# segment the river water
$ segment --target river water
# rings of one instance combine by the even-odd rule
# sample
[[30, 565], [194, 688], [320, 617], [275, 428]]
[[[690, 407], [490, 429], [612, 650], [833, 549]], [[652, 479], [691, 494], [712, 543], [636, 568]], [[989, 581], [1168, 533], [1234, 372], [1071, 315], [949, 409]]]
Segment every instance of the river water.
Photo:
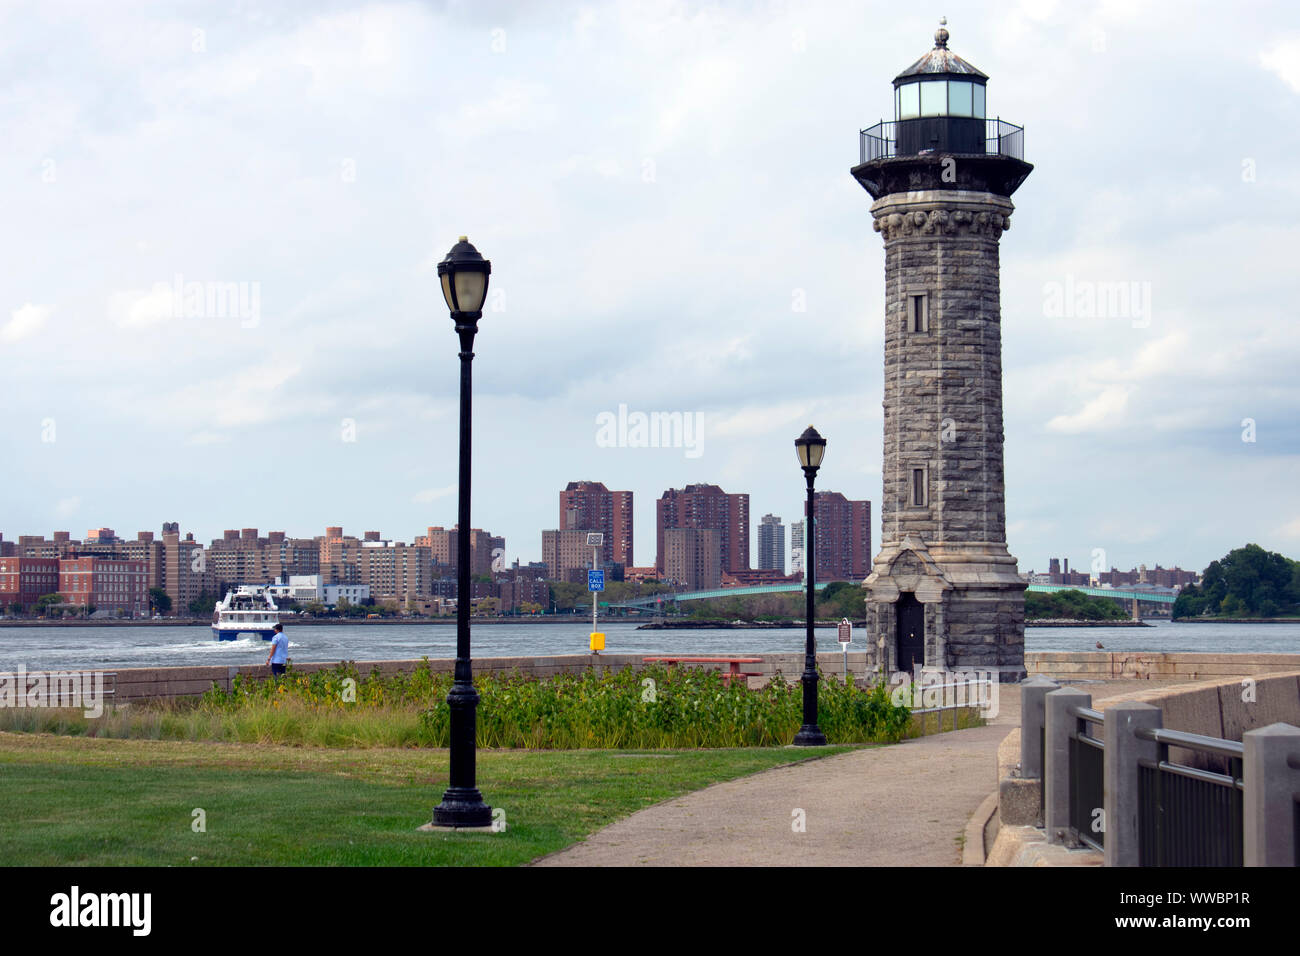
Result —
[[[224, 642], [213, 640], [209, 626], [67, 627], [21, 627], [0, 629], [0, 671], [24, 666], [28, 670], [119, 668], [171, 666], [260, 664], [266, 661], [270, 644], [259, 639]], [[1028, 628], [1026, 651], [1092, 651], [1100, 641], [1108, 651], [1235, 653], [1300, 653], [1300, 624], [1202, 624], [1161, 621], [1148, 628]], [[455, 657], [455, 625], [292, 625], [286, 626], [293, 661], [381, 660]], [[728, 629], [638, 630], [636, 622], [600, 622], [606, 637], [606, 653], [707, 656], [802, 652], [804, 629]], [[558, 623], [479, 624], [472, 633], [473, 657], [538, 656], [587, 653], [588, 622], [576, 618], [572, 624]], [[839, 651], [834, 628], [818, 628], [818, 651]], [[850, 650], [863, 651], [865, 633], [857, 627]]]

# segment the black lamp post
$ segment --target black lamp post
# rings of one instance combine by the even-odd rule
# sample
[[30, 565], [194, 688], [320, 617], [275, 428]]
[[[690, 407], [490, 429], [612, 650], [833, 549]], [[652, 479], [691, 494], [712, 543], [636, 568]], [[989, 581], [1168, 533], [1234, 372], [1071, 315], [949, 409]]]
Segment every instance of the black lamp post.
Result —
[[437, 266], [443, 290], [460, 342], [460, 385], [457, 643], [453, 688], [446, 699], [450, 709], [450, 780], [441, 803], [433, 811], [433, 825], [443, 827], [482, 827], [492, 825], [492, 813], [476, 786], [476, 709], [480, 699], [472, 683], [470, 624], [471, 589], [470, 560], [471, 363], [473, 358], [472, 347], [486, 294], [491, 267], [464, 235]]
[[807, 582], [806, 597], [806, 633], [805, 666], [802, 678], [803, 692], [803, 724], [792, 743], [797, 746], [824, 746], [828, 740], [818, 726], [818, 676], [816, 668], [816, 650], [814, 630], [815, 604], [815, 574], [814, 481], [825, 452], [826, 440], [810, 425], [795, 442], [798, 459], [806, 477], [807, 495], [804, 542], [804, 568]]

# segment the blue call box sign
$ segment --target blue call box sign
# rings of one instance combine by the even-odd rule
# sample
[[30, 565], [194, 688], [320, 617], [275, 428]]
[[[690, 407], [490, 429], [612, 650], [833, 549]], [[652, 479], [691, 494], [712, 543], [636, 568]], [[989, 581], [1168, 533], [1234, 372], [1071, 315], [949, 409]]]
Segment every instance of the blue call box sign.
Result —
[[588, 575], [588, 590], [591, 592], [602, 592], [605, 588], [604, 570], [589, 570]]

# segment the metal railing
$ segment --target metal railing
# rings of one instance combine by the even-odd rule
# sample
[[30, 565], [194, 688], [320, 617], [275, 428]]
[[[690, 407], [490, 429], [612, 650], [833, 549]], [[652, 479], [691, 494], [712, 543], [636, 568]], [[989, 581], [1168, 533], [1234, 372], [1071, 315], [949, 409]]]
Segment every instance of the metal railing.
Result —
[[[1024, 128], [998, 118], [985, 119], [984, 151], [986, 155], [1004, 156], [1023, 160], [1024, 144]], [[860, 131], [860, 163], [866, 163], [877, 159], [894, 158], [899, 155], [913, 155], [909, 153], [897, 153], [897, 129], [899, 121], [882, 121], [874, 126]]]
[[[1135, 735], [1141, 740], [1153, 741], [1159, 747], [1157, 760], [1139, 759], [1139, 804], [1140, 866], [1200, 866], [1239, 867], [1244, 865], [1243, 823], [1243, 743], [1159, 728], [1137, 730]], [[1228, 774], [1197, 768], [1169, 761], [1170, 745], [1199, 753], [1228, 757]]]
[[1243, 732], [1241, 742], [1164, 728], [1162, 709], [1141, 701], [1117, 701], [1103, 713], [1093, 709], [1089, 693], [1037, 678], [1022, 683], [1022, 763], [1040, 783], [1041, 822], [1050, 843], [1085, 843], [1104, 853], [1107, 866], [1300, 866], [1300, 726], [1281, 722]]
[[[941, 694], [940, 701], [937, 706], [918, 708], [909, 708], [911, 713], [925, 715], [933, 713], [939, 714], [937, 732], [943, 731], [943, 712], [953, 710], [953, 730], [957, 730], [960, 711], [971, 707], [983, 711], [989, 708], [992, 692], [992, 678], [982, 678], [976, 680], [930, 685], [918, 685], [913, 683], [908, 691], [913, 703], [919, 694], [924, 704], [926, 695], [933, 691], [943, 691], [962, 688], [977, 688], [974, 699], [957, 699], [958, 695], [953, 693], [953, 703], [948, 703], [948, 693]], [[923, 730], [926, 725], [924, 716], [922, 722]]]
[[1079, 721], [1069, 739], [1069, 824], [1074, 837], [1096, 849], [1104, 851], [1104, 740], [1088, 733], [1089, 725], [1104, 727], [1104, 714], [1087, 707], [1073, 707], [1068, 713]]

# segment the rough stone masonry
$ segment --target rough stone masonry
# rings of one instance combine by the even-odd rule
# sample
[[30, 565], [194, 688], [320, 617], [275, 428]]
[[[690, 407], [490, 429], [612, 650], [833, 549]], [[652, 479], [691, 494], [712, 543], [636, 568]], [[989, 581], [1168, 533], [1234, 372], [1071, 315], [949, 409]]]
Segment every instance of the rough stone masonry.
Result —
[[870, 664], [888, 673], [945, 670], [997, 671], [1003, 682], [1024, 678], [1024, 581], [1006, 544], [999, 266], [999, 244], [1014, 208], [1009, 198], [1033, 168], [1022, 160], [1023, 129], [984, 116], [986, 75], [947, 49], [948, 31], [941, 25], [932, 50], [895, 78], [896, 120], [863, 131], [862, 163], [851, 171], [873, 198], [873, 225], [884, 241], [886, 276], [881, 549], [865, 582]]

